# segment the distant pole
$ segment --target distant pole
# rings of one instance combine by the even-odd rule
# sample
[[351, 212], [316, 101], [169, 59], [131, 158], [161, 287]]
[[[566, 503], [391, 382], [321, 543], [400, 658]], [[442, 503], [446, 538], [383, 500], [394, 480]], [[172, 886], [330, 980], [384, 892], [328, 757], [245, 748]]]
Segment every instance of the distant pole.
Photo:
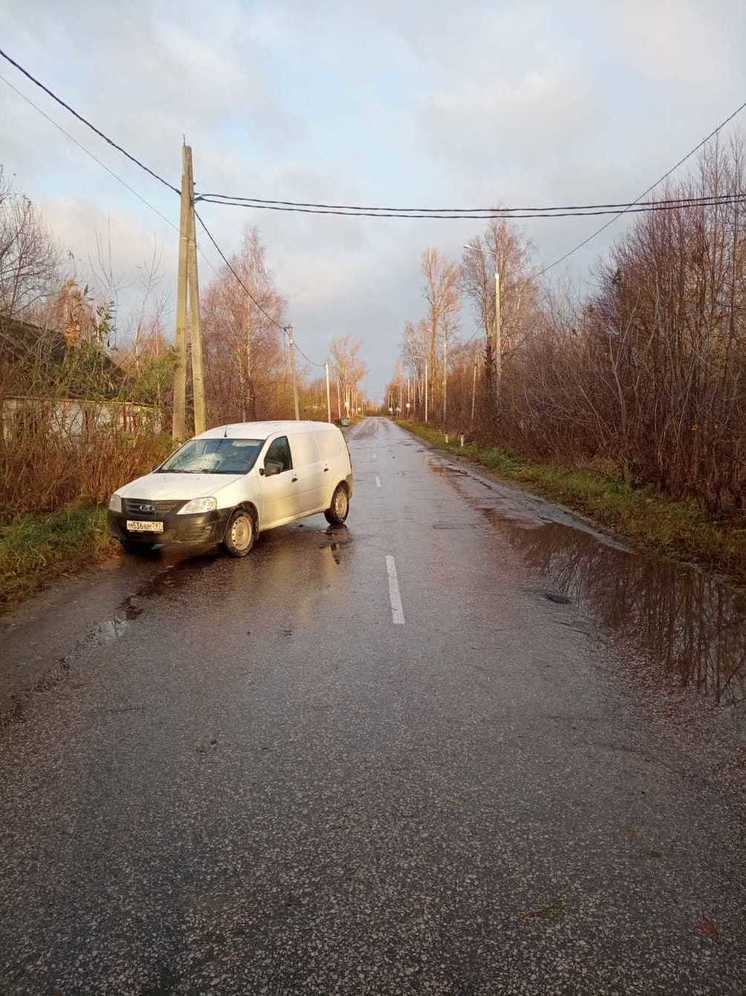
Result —
[[330, 424], [332, 420], [331, 411], [330, 389], [329, 370], [329, 365], [327, 360], [325, 364], [326, 398], [327, 402], [327, 420]]
[[299, 406], [297, 386], [295, 349], [293, 326], [287, 326], [286, 331], [287, 331], [290, 354], [291, 372], [294, 406], [294, 416], [295, 420], [299, 420]]
[[499, 271], [495, 271], [495, 315], [494, 338], [494, 384], [495, 402], [496, 408], [499, 406], [501, 394], [501, 376], [502, 372], [501, 353], [501, 292]]
[[337, 375], [336, 382], [337, 401], [338, 411], [338, 420], [342, 418], [341, 396], [340, 381], [339, 377]]
[[428, 362], [426, 358], [425, 363], [425, 372], [424, 395], [424, 420], [426, 424], [428, 421]]
[[191, 209], [191, 194], [187, 177], [187, 145], [182, 145], [182, 175], [180, 205], [180, 230], [177, 278], [176, 323], [175, 347], [176, 357], [173, 386], [173, 412], [172, 435], [175, 440], [183, 440], [186, 436], [186, 378], [187, 356], [187, 294], [188, 272], [189, 217]]
[[443, 391], [442, 418], [444, 427], [447, 427], [447, 327], [444, 327], [444, 333], [443, 356]]
[[189, 305], [194, 417], [194, 430], [196, 436], [207, 429], [200, 313], [196, 234], [193, 193], [194, 188], [192, 150], [190, 146], [184, 146], [187, 164], [187, 187], [190, 199], [188, 245], [188, 271]]
[[476, 385], [477, 377], [477, 360], [475, 355], [473, 366], [473, 381], [472, 388], [471, 411], [471, 426], [473, 427], [475, 416]]

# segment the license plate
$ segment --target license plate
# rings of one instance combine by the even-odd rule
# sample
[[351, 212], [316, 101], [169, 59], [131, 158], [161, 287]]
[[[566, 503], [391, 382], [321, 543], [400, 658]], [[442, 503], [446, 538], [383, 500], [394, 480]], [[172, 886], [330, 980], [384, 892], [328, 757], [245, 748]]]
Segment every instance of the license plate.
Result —
[[162, 533], [164, 528], [164, 523], [159, 521], [128, 520], [126, 524], [127, 530], [133, 532], [149, 532]]

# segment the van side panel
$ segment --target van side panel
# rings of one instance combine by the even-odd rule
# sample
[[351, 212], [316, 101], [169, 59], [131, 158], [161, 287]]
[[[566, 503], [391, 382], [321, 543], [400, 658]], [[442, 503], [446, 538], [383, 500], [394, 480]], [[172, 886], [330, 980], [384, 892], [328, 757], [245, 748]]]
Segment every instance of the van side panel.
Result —
[[351, 466], [348, 449], [343, 434], [335, 427], [330, 427], [318, 431], [317, 436], [322, 465], [325, 481], [323, 507], [328, 509], [335, 488], [341, 481], [346, 481], [351, 491]]
[[297, 515], [302, 516], [315, 511], [321, 506], [323, 499], [324, 483], [323, 478], [327, 476], [323, 471], [316, 438], [317, 434], [312, 432], [290, 434], [289, 438], [293, 461], [293, 469], [297, 479], [296, 486], [298, 490], [298, 506]]

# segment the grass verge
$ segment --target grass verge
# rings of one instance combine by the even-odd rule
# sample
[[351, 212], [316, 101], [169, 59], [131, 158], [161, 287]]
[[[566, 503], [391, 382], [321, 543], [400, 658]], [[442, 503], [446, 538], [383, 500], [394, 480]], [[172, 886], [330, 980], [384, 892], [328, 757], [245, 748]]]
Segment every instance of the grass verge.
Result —
[[78, 569], [97, 560], [114, 549], [106, 524], [106, 509], [101, 506], [69, 506], [50, 514], [29, 514], [21, 516], [0, 527], [0, 611], [8, 608], [24, 597], [41, 588], [49, 581], [66, 571]]
[[746, 518], [734, 515], [711, 518], [696, 500], [678, 501], [659, 495], [650, 487], [634, 487], [612, 477], [589, 470], [528, 461], [499, 448], [484, 448], [468, 442], [462, 449], [453, 435], [447, 444], [442, 431], [422, 424], [399, 421], [398, 424], [437, 448], [478, 463], [492, 471], [498, 478], [527, 485], [529, 490], [579, 511], [598, 523], [627, 537], [641, 547], [671, 557], [699, 563], [727, 575], [740, 584], [746, 584]]

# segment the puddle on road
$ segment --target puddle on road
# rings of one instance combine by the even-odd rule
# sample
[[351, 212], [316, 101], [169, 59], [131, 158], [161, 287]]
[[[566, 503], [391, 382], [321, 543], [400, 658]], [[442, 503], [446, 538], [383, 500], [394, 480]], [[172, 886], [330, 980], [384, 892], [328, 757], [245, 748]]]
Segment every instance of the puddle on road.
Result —
[[319, 549], [329, 549], [333, 559], [337, 566], [341, 564], [340, 548], [350, 545], [353, 538], [346, 526], [332, 526], [324, 531], [326, 537], [324, 541], [319, 544]]
[[657, 557], [637, 553], [558, 508], [497, 483], [486, 483], [494, 494], [488, 500], [484, 482], [459, 470], [445, 471], [452, 486], [506, 538], [535, 576], [541, 577], [541, 585], [528, 589], [557, 606], [556, 612], [572, 610], [591, 618], [621, 643], [639, 652], [679, 686], [686, 686], [724, 706], [732, 706], [746, 699], [746, 593], [700, 570]]

